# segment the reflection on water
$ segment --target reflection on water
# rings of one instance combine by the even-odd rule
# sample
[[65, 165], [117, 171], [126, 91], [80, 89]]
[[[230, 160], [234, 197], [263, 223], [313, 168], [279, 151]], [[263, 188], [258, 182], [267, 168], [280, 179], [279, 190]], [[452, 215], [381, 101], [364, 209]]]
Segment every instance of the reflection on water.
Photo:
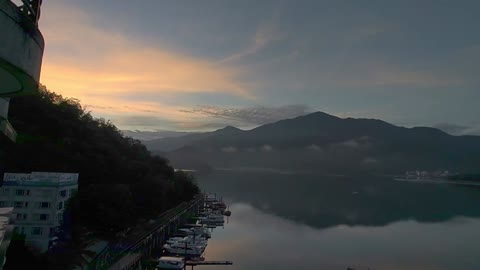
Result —
[[231, 203], [232, 215], [227, 226], [215, 230], [206, 252], [207, 260], [234, 260], [234, 265], [225, 269], [237, 270], [264, 269], [270, 270], [289, 269], [345, 269], [349, 266], [358, 269], [423, 269], [480, 269], [480, 215], [480, 209], [475, 205], [480, 197], [480, 190], [447, 186], [438, 186], [388, 182], [384, 180], [318, 179], [303, 175], [292, 178], [283, 178], [277, 175], [227, 174], [223, 173], [210, 176], [199, 181], [205, 189], [224, 195]]
[[414, 270], [443, 269], [480, 269], [480, 251], [478, 247], [480, 242], [480, 219], [458, 218], [443, 223], [419, 223], [415, 221], [406, 221], [396, 222], [382, 227], [352, 226], [340, 225], [326, 229], [317, 229], [266, 213], [247, 204], [237, 203], [231, 206], [233, 214], [227, 226], [215, 230], [206, 252], [206, 258], [214, 260], [233, 259], [234, 265], [227, 268], [233, 270], [262, 269], [272, 270], [289, 269], [339, 269], [344, 270], [349, 266], [358, 269], [403, 269]]

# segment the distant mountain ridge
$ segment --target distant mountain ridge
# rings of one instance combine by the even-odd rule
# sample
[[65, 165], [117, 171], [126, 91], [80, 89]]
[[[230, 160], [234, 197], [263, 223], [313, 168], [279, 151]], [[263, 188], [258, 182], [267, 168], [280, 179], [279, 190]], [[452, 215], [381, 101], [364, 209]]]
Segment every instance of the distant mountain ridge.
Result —
[[328, 171], [349, 170], [401, 171], [408, 169], [427, 169], [476, 170], [480, 161], [480, 136], [453, 136], [435, 128], [421, 127], [407, 128], [396, 126], [380, 120], [368, 119], [341, 118], [321, 112], [316, 112], [311, 114], [264, 125], [250, 130], [243, 130], [233, 127], [228, 127], [210, 132], [156, 140], [145, 143], [151, 152], [159, 151], [168, 152], [167, 156], [173, 163], [185, 161], [200, 160], [216, 167], [237, 167], [241, 166], [274, 167], [301, 169], [320, 169]]
[[161, 138], [174, 137], [185, 136], [183, 135], [194, 134], [191, 132], [186, 132], [172, 131], [164, 130], [150, 131], [128, 130], [121, 130], [121, 133], [125, 136], [131, 137], [135, 139], [144, 141], [148, 140], [161, 139]]

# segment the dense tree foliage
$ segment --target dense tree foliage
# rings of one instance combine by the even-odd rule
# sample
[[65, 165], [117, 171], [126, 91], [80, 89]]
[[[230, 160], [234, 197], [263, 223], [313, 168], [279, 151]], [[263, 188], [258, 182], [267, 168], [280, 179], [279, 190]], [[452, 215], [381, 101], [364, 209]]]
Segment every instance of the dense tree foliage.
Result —
[[25, 246], [25, 239], [24, 235], [15, 234], [13, 236], [6, 254], [6, 260], [5, 264], [3, 268], [5, 270], [33, 269], [40, 270], [47, 270], [48, 268], [47, 256], [35, 253]]
[[139, 219], [154, 216], [182, 201], [192, 198], [199, 190], [192, 178], [183, 173], [175, 172], [166, 159], [156, 156], [152, 156], [140, 142], [129, 137], [124, 137], [110, 121], [95, 118], [81, 106], [78, 100], [65, 98], [41, 87], [39, 93], [33, 96], [18, 97], [11, 100], [10, 111], [10, 120], [19, 134], [17, 143], [1, 142], [0, 155], [0, 171], [17, 172], [46, 171], [80, 173], [76, 225], [85, 228], [90, 232], [111, 235], [132, 225]]

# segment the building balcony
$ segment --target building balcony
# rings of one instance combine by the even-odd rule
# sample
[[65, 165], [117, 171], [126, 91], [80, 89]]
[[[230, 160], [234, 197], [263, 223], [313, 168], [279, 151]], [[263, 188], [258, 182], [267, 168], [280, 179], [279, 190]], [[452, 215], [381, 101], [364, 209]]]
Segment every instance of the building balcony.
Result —
[[0, 133], [4, 134], [11, 139], [15, 140], [16, 134], [12, 127], [7, 120], [9, 97], [37, 92], [44, 49], [44, 39], [38, 28], [37, 24], [40, 12], [40, 8], [41, 0], [26, 0], [16, 1], [24, 4], [19, 6], [9, 0], [0, 0], [0, 97]]

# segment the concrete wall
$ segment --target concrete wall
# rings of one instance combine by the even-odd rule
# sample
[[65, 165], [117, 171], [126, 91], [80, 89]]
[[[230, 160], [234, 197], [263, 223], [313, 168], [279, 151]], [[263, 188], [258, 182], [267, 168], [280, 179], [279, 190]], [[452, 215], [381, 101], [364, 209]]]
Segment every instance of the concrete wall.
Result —
[[0, 98], [0, 118], [7, 119], [9, 106], [9, 98]]
[[42, 60], [44, 47], [44, 39], [37, 27], [25, 16], [19, 11], [17, 6], [16, 6], [8, 0], [0, 0], [0, 41], [0, 58], [21, 69], [38, 83], [39, 80]]

